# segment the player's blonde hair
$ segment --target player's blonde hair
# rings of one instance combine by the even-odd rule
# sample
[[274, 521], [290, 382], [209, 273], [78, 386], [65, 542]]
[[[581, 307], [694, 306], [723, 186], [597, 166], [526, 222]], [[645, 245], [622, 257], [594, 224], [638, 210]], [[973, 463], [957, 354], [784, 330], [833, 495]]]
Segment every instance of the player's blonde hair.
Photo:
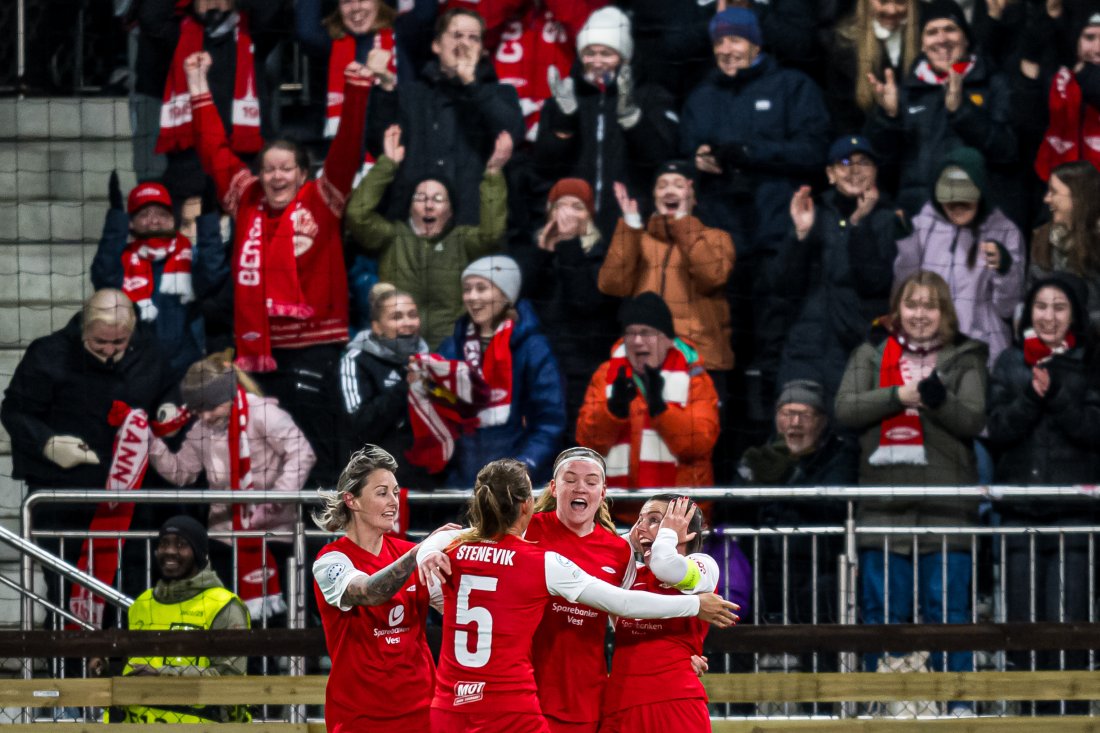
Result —
[[352, 519], [352, 515], [344, 500], [346, 494], [358, 496], [364, 485], [366, 479], [374, 470], [383, 469], [396, 473], [398, 464], [391, 454], [376, 445], [369, 444], [352, 454], [337, 482], [336, 491], [318, 491], [318, 495], [323, 499], [323, 505], [320, 510], [312, 514], [312, 519], [317, 526], [328, 532], [338, 532], [344, 530]]
[[521, 515], [523, 503], [532, 497], [532, 491], [526, 465], [518, 460], [507, 458], [490, 462], [478, 472], [474, 489], [468, 505], [467, 518], [470, 529], [458, 537], [458, 544], [498, 539], [505, 536]]

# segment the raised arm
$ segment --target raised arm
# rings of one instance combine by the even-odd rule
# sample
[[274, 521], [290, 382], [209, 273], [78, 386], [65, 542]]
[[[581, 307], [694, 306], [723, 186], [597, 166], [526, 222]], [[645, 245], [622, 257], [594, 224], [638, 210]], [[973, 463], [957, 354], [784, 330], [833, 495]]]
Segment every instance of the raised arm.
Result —
[[223, 124], [211, 97], [208, 76], [212, 61], [209, 54], [204, 51], [192, 54], [184, 60], [184, 67], [191, 99], [195, 145], [203, 170], [214, 180], [218, 197], [223, 207], [231, 216], [235, 216], [243, 192], [256, 178], [230, 148]]

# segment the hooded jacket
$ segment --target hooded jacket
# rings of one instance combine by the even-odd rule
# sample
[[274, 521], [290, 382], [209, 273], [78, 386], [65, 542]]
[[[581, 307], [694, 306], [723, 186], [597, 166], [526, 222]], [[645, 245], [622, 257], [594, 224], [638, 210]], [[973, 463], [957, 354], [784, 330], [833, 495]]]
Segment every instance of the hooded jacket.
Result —
[[[1011, 167], [1017, 160], [1017, 144], [1008, 80], [994, 72], [982, 56], [975, 57], [973, 67], [963, 80], [962, 104], [954, 113], [947, 112], [945, 105], [945, 88], [941, 85], [928, 83], [917, 76], [916, 70], [925, 59], [922, 54], [904, 80], [898, 79], [898, 115], [892, 119], [878, 106], [870, 115], [864, 131], [875, 149], [883, 158], [884, 165], [900, 173], [896, 201], [911, 216], [927, 201], [927, 190], [937, 179], [945, 154], [957, 147], [968, 146], [979, 150], [992, 167]], [[1000, 205], [1004, 187], [1000, 184], [992, 199], [982, 197]]]
[[[0, 406], [0, 418], [12, 441], [13, 477], [25, 480], [31, 488], [103, 488], [113, 456], [113, 443], [117, 428], [108, 425], [107, 416], [115, 400], [154, 415], [175, 384], [152, 338], [152, 334], [139, 323], [124, 354], [112, 367], [102, 363], [85, 349], [82, 338], [82, 315], [77, 313], [62, 330], [32, 341], [16, 369]], [[79, 436], [99, 458], [99, 465], [83, 464], [64, 470], [45, 457], [43, 451], [49, 438], [59, 435]]]
[[647, 203], [650, 199], [655, 171], [659, 165], [673, 157], [677, 146], [677, 117], [673, 98], [665, 89], [651, 85], [636, 85], [632, 96], [641, 112], [640, 120], [629, 129], [622, 126], [617, 118], [618, 82], [614, 79], [602, 90], [584, 76], [582, 64], [576, 62], [571, 73], [575, 86], [578, 109], [572, 116], [564, 114], [553, 97], [547, 99], [542, 109], [534, 152], [534, 162], [542, 178], [550, 183], [564, 177], [580, 177], [591, 184], [595, 195], [596, 223], [601, 232], [611, 232], [620, 213], [614, 193], [614, 182], [623, 182], [634, 196]]
[[[561, 375], [547, 339], [540, 331], [540, 325], [534, 310], [526, 301], [520, 300], [515, 307], [518, 314], [510, 340], [512, 363], [512, 403], [507, 424], [481, 428], [459, 438], [448, 474], [447, 485], [451, 487], [468, 487], [474, 485], [477, 473], [487, 462], [509, 456], [527, 464], [532, 481], [538, 483], [548, 479], [565, 427], [565, 410]], [[464, 315], [456, 322], [453, 336], [440, 345], [439, 354], [448, 359], [461, 360], [470, 316]]]
[[[1089, 320], [1083, 297], [1086, 292], [1083, 283], [1070, 275], [1038, 280], [1030, 290], [1024, 304], [1017, 344], [1004, 351], [997, 360], [990, 380], [988, 436], [997, 456], [995, 478], [998, 483], [1052, 485], [1093, 484], [1100, 473], [1100, 382], [1095, 376], [1098, 365], [1088, 363], [1086, 342]], [[1032, 307], [1039, 290], [1048, 285], [1058, 287], [1071, 300], [1073, 321], [1070, 329], [1076, 339], [1076, 346], [1042, 363], [1052, 380], [1045, 396], [1038, 395], [1032, 387], [1032, 367], [1026, 363], [1022, 346], [1023, 334], [1031, 325]], [[1009, 506], [1012, 511], [1038, 515], [1056, 511], [1051, 504], [1038, 502], [1014, 503]]]
[[[709, 225], [729, 231], [741, 257], [760, 249], [774, 249], [787, 231], [790, 200], [799, 183], [817, 177], [825, 163], [828, 141], [829, 117], [820, 91], [811, 79], [800, 72], [781, 68], [768, 54], [761, 54], [754, 66], [729, 77], [715, 67], [686, 101], [681, 115], [680, 155], [692, 160], [699, 146], [706, 144], [717, 150], [723, 170], [722, 175], [700, 174], [697, 189], [700, 217]], [[722, 161], [723, 151], [736, 149], [743, 162]]]
[[524, 138], [524, 122], [515, 88], [498, 82], [491, 64], [483, 59], [477, 67], [476, 80], [469, 85], [463, 85], [443, 73], [436, 58], [426, 64], [419, 79], [390, 92], [377, 88], [372, 90], [371, 103], [372, 107], [369, 138], [380, 140], [382, 132], [391, 124], [401, 124], [402, 142], [408, 152], [398, 175], [395, 190], [391, 194], [389, 211], [391, 220], [404, 220], [409, 211], [401, 207], [409, 201], [415, 182], [430, 178], [451, 181], [458, 196], [452, 202], [456, 225], [476, 225], [479, 211], [478, 192], [484, 169], [500, 132], [508, 131], [517, 147]]
[[633, 228], [620, 218], [598, 278], [599, 289], [606, 294], [622, 298], [632, 297], [647, 291], [657, 293], [668, 305], [673, 317], [676, 334], [693, 342], [697, 346], [705, 369], [728, 370], [734, 367], [734, 355], [730, 344], [731, 330], [730, 306], [725, 294], [725, 285], [732, 272], [736, 255], [730, 236], [722, 230], [708, 227], [693, 215], [677, 218], [654, 214], [644, 229]]
[[[961, 335], [939, 351], [935, 368], [948, 393], [945, 402], [935, 409], [921, 408], [919, 412], [928, 465], [897, 464], [872, 466], [868, 460], [879, 445], [882, 422], [904, 410], [896, 387], [879, 387], [880, 372], [887, 333], [882, 329], [874, 329], [870, 340], [857, 348], [850, 358], [835, 403], [836, 418], [840, 425], [858, 432], [861, 452], [859, 478], [860, 486], [883, 487], [973, 485], [978, 478], [973, 442], [986, 424], [985, 412], [988, 350], [985, 344]], [[872, 526], [965, 526], [975, 524], [977, 517], [976, 503], [926, 500], [907, 501], [900, 497], [885, 501], [860, 502], [857, 522]], [[941, 546], [940, 536], [920, 538], [920, 552], [937, 552]], [[895, 536], [892, 540], [894, 551], [909, 553], [912, 548], [912, 538]], [[969, 538], [960, 535], [947, 537], [948, 549], [969, 549]], [[860, 546], [882, 549], [882, 536], [860, 535]]]
[[[992, 207], [988, 193], [986, 174], [979, 154], [971, 148], [958, 148], [944, 157], [933, 179], [933, 194], [913, 221], [913, 233], [897, 242], [898, 253], [894, 265], [894, 282], [898, 283], [920, 270], [932, 271], [942, 276], [949, 286], [958, 316], [960, 332], [989, 344], [990, 365], [1011, 342], [1011, 332], [1008, 323], [1022, 296], [1025, 258], [1021, 231], [1001, 210]], [[944, 169], [954, 165], [963, 169], [982, 193], [977, 214], [970, 227], [957, 227], [949, 221], [941, 204], [934, 198], [934, 183]], [[986, 241], [996, 242], [1001, 250], [1001, 268], [995, 271], [988, 268], [980, 251], [980, 244]]]
[[[438, 482], [422, 469], [405, 460], [404, 453], [413, 445], [413, 435], [409, 419], [407, 370], [408, 358], [400, 356], [380, 341], [374, 332], [369, 329], [359, 333], [349, 344], [341, 359], [337, 375], [344, 427], [339, 438], [343, 445], [340, 455], [347, 455], [368, 443], [379, 445], [396, 458], [398, 463], [397, 478], [402, 487], [413, 489], [432, 489]], [[425, 341], [420, 338], [417, 351], [426, 354], [430, 349]]]
[[[484, 173], [480, 181], [479, 224], [454, 226], [455, 219], [439, 236], [428, 238], [418, 236], [408, 222], [408, 205], [400, 218], [388, 219], [377, 209], [397, 173], [397, 163], [383, 155], [355, 190], [349, 200], [345, 220], [346, 231], [368, 253], [380, 257], [379, 278], [412, 295], [422, 319], [422, 334], [430, 347], [434, 347], [450, 334], [455, 322], [463, 312], [461, 297], [462, 288], [460, 275], [470, 262], [498, 251], [500, 240], [505, 231], [507, 215], [507, 188], [503, 174]], [[411, 200], [412, 189], [406, 202]]]

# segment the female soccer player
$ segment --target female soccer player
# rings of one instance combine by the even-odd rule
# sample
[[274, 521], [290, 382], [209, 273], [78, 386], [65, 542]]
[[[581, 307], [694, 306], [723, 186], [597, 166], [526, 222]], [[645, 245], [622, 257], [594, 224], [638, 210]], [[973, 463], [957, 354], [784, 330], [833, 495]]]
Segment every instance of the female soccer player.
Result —
[[[697, 619], [683, 618], [641, 622], [627, 613], [616, 623], [616, 644], [609, 683], [606, 687], [600, 733], [654, 733], [673, 730], [689, 733], [709, 732], [711, 727], [704, 688], [692, 665], [691, 655], [700, 655], [708, 626]], [[646, 502], [631, 533], [631, 540], [644, 558], [632, 587], [669, 595], [710, 593], [717, 587], [718, 566], [712, 557], [698, 552], [702, 544], [702, 514], [689, 498], [664, 493]]]
[[398, 520], [399, 488], [394, 474], [398, 465], [389, 453], [372, 444], [354, 453], [338, 481], [338, 491], [330, 496], [316, 522], [324, 531], [346, 531], [346, 535], [323, 547], [313, 566], [316, 593], [332, 667], [326, 693], [326, 726], [329, 733], [369, 730], [373, 733], [430, 733], [429, 709], [434, 681], [434, 664], [425, 639], [424, 622], [430, 601], [428, 588], [413, 575], [416, 545], [390, 535]]
[[614, 614], [634, 618], [696, 617], [723, 628], [735, 623], [734, 605], [713, 594], [664, 596], [623, 590], [592, 577], [563, 556], [522, 539], [535, 509], [526, 465], [510, 458], [492, 462], [480, 470], [468, 510], [472, 528], [459, 534], [441, 533], [418, 552], [418, 561], [437, 551], [440, 544], [453, 537], [443, 556], [444, 631], [431, 718], [434, 733], [469, 733], [507, 730], [513, 733], [551, 733], [539, 705], [531, 659], [531, 641], [548, 602], [557, 597]]

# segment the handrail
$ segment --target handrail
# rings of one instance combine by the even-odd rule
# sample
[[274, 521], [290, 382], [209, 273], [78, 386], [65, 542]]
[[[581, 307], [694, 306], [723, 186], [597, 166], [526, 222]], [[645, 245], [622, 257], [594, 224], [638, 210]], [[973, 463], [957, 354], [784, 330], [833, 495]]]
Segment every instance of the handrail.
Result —
[[55, 556], [0, 525], [0, 540], [20, 551], [25, 558], [30, 557], [67, 579], [84, 587], [102, 597], [113, 605], [127, 610], [135, 602], [129, 597], [81, 570], [62, 559]]
[[0, 582], [14, 590], [25, 598], [36, 602], [43, 606], [48, 610], [61, 616], [70, 622], [79, 626], [85, 630], [92, 631], [96, 630], [96, 627], [53, 603], [34, 592], [22, 586], [4, 575], [0, 574]]

